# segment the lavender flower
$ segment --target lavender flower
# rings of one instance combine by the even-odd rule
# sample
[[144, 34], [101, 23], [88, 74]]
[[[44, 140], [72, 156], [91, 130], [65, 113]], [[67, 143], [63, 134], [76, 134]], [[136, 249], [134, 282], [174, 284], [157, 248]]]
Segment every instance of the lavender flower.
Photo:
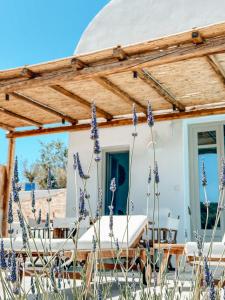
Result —
[[97, 293], [97, 300], [103, 300], [103, 294], [102, 289], [100, 284], [98, 284]]
[[17, 281], [17, 269], [16, 256], [15, 252], [12, 252], [11, 263], [10, 277], [10, 281], [13, 283]]
[[149, 169], [148, 182], [149, 185], [151, 182], [151, 166]]
[[202, 163], [202, 178], [201, 179], [202, 185], [204, 188], [207, 184], [207, 180], [205, 167], [204, 160]]
[[3, 270], [5, 270], [7, 267], [5, 256], [4, 243], [2, 239], [1, 241], [0, 256], [0, 268]]
[[88, 214], [88, 212], [85, 207], [85, 197], [87, 200], [88, 195], [83, 192], [81, 188], [80, 191], [79, 206], [79, 218], [81, 219], [85, 219]]
[[75, 154], [73, 154], [73, 167], [75, 171], [77, 168], [77, 155]]
[[94, 253], [96, 251], [97, 243], [95, 238], [93, 235], [92, 242], [92, 249]]
[[132, 118], [134, 127], [136, 127], [138, 123], [138, 118], [136, 110], [136, 107], [134, 103], [133, 105], [133, 117]]
[[39, 225], [41, 222], [41, 209], [39, 209], [38, 213], [37, 224]]
[[120, 247], [119, 246], [118, 237], [115, 241], [116, 250], [119, 251]]
[[194, 233], [195, 240], [196, 238], [198, 252], [198, 256], [202, 256], [203, 241], [202, 237], [196, 230]]
[[89, 176], [84, 174], [81, 164], [79, 156], [79, 154], [77, 151], [76, 156], [76, 161], [79, 174], [80, 178], [84, 179], [88, 179], [89, 177]]
[[97, 155], [101, 153], [99, 141], [100, 140], [96, 139], [94, 141], [94, 153]]
[[19, 220], [20, 226], [22, 230], [22, 234], [23, 246], [26, 247], [28, 239], [27, 232], [25, 225], [24, 219], [22, 214], [18, 209], [17, 212]]
[[159, 182], [159, 178], [158, 165], [156, 161], [155, 163], [155, 167], [153, 172], [154, 172], [155, 179], [155, 183], [158, 184]]
[[19, 179], [18, 166], [18, 160], [17, 156], [16, 156], [14, 164], [14, 178], [15, 184], [18, 184], [19, 183]]
[[210, 286], [209, 291], [209, 299], [212, 300], [216, 300], [216, 295], [214, 281], [213, 276], [211, 271], [210, 273], [210, 283], [209, 288]]
[[221, 164], [221, 171], [220, 178], [221, 188], [223, 189], [225, 186], [225, 163], [224, 159], [222, 159]]
[[211, 280], [210, 276], [210, 272], [207, 259], [208, 258], [204, 257], [204, 276], [205, 284], [208, 288], [210, 285], [210, 278]]
[[90, 138], [93, 140], [95, 140], [99, 138], [97, 124], [96, 111], [96, 107], [94, 103], [92, 105], [92, 112], [91, 127], [91, 131]]
[[154, 125], [154, 116], [153, 118], [152, 108], [150, 102], [148, 102], [147, 113], [147, 122], [149, 126], [149, 127], [153, 127]]
[[113, 207], [111, 204], [109, 207], [108, 205], [109, 211], [109, 222], [110, 236], [113, 236]]
[[19, 201], [19, 189], [14, 178], [12, 178], [12, 189], [14, 202], [18, 203]]
[[116, 189], [116, 183], [115, 178], [112, 178], [110, 185], [110, 191], [113, 193], [115, 193]]
[[13, 222], [13, 216], [12, 201], [12, 194], [10, 193], [9, 205], [8, 210], [8, 224], [10, 224], [10, 226]]
[[49, 213], [46, 214], [45, 228], [49, 228], [50, 224], [50, 222]]
[[36, 199], [35, 198], [35, 191], [33, 188], [31, 192], [31, 196], [32, 204], [31, 202], [32, 208], [32, 213], [35, 213], [36, 209], [35, 208]]
[[98, 199], [96, 211], [96, 217], [97, 219], [100, 215], [102, 211], [102, 207], [103, 203], [102, 198], [102, 190], [103, 189], [99, 188]]
[[52, 187], [52, 175], [50, 167], [48, 168], [47, 181], [47, 188], [49, 191]]
[[35, 290], [34, 279], [32, 275], [31, 278], [31, 283], [30, 281], [31, 290], [32, 294], [35, 294]]

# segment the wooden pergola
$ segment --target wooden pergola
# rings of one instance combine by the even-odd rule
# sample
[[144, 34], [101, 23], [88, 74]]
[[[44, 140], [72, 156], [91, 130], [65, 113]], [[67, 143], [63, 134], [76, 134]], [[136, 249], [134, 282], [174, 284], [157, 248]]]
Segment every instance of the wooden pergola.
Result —
[[84, 130], [90, 127], [90, 104], [95, 101], [100, 127], [121, 126], [131, 124], [131, 110], [134, 102], [139, 114], [139, 122], [146, 122], [147, 99], [151, 102], [156, 121], [185, 118], [225, 113], [225, 23], [221, 23], [202, 28], [196, 28], [190, 31], [125, 47], [119, 46], [93, 53], [78, 55], [50, 62], [8, 70], [0, 71], [0, 127], [8, 131], [6, 135], [9, 140], [8, 161], [6, 172], [6, 185], [2, 207], [3, 211], [3, 235], [7, 232], [6, 228], [7, 210], [14, 156], [15, 138], [70, 131]]

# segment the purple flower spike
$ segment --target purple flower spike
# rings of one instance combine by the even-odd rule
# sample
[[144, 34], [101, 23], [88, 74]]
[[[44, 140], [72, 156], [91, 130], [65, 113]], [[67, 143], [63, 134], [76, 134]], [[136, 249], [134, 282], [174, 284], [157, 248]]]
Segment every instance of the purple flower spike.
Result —
[[134, 103], [133, 106], [133, 115], [132, 119], [133, 121], [133, 125], [136, 127], [138, 123], [138, 118], [136, 110], [136, 107]]
[[13, 222], [13, 216], [12, 201], [12, 195], [10, 194], [9, 204], [8, 211], [8, 224], [12, 224]]
[[16, 155], [14, 166], [14, 178], [15, 184], [18, 184], [19, 183], [19, 179], [18, 166], [18, 159]]
[[33, 188], [31, 192], [32, 204], [31, 202], [32, 207], [32, 211], [34, 214], [36, 210], [35, 207], [36, 202], [35, 195], [35, 191]]
[[216, 294], [214, 282], [213, 276], [211, 271], [210, 273], [210, 282], [209, 295], [209, 299], [212, 300], [216, 300]]
[[148, 102], [147, 113], [147, 122], [149, 126], [149, 127], [153, 127], [154, 125], [154, 116], [153, 118], [152, 108], [150, 102]]
[[207, 259], [208, 258], [204, 257], [204, 278], [205, 284], [207, 287], [210, 286], [210, 272]]
[[98, 153], [99, 155], [101, 151], [100, 148], [99, 140], [97, 138], [94, 142], [94, 153], [98, 155]]
[[12, 186], [13, 198], [14, 202], [18, 203], [20, 199], [19, 198], [19, 190], [14, 178], [12, 178]]
[[3, 270], [5, 270], [7, 267], [6, 261], [4, 247], [4, 243], [2, 239], [1, 241], [0, 256], [0, 268]]
[[222, 159], [221, 164], [221, 174], [220, 178], [221, 188], [223, 189], [225, 186], [225, 163], [224, 159]]
[[156, 161], [155, 164], [154, 173], [155, 179], [155, 183], [158, 184], [160, 180], [159, 179], [158, 165]]
[[91, 131], [90, 138], [93, 140], [95, 140], [99, 138], [98, 131], [97, 123], [96, 112], [96, 107], [94, 103], [92, 105], [92, 112], [91, 127]]
[[205, 167], [204, 160], [202, 163], [202, 177], [201, 182], [202, 180], [202, 185], [203, 187], [207, 185], [207, 180]]
[[17, 281], [17, 270], [16, 255], [14, 251], [12, 254], [11, 260], [11, 264], [10, 277], [10, 281], [13, 283]]
[[79, 156], [79, 154], [77, 151], [76, 158], [78, 171], [80, 178], [84, 179], [88, 179], [89, 177], [89, 176], [84, 174], [81, 164]]
[[73, 154], [73, 167], [75, 171], [77, 168], [77, 155], [75, 154]]
[[37, 224], [40, 225], [41, 221], [41, 209], [39, 209], [38, 213]]

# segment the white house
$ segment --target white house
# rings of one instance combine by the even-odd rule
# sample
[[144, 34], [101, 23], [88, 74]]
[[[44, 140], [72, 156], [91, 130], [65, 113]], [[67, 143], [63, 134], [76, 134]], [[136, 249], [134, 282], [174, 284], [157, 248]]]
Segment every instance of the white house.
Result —
[[[169, 209], [174, 216], [179, 215], [181, 219], [178, 237], [181, 242], [185, 239], [185, 231], [189, 239], [194, 229], [201, 229], [201, 217], [204, 224], [204, 206], [199, 204], [203, 201], [203, 194], [199, 184], [200, 180], [199, 174], [201, 161], [205, 162], [208, 179], [208, 195], [211, 202], [211, 217], [213, 221], [215, 204], [218, 200], [218, 180], [220, 160], [224, 155], [225, 127], [225, 115], [219, 115], [187, 119], [182, 119], [160, 122], [155, 124], [154, 131], [156, 143], [156, 158], [159, 166], [160, 184], [160, 208]], [[202, 27], [225, 21], [225, 2], [221, 0], [212, 1], [208, 0], [112, 0], [102, 10], [89, 25], [83, 34], [77, 47], [75, 53], [82, 54], [117, 46], [118, 45], [125, 46], [191, 30], [196, 27]], [[123, 213], [124, 200], [122, 195], [126, 195], [126, 189], [128, 185], [129, 166], [128, 159], [132, 146], [132, 125], [100, 129], [100, 142], [102, 149], [101, 171], [100, 178], [102, 184], [104, 204], [107, 213], [109, 182], [114, 175], [120, 182], [120, 189], [117, 201], [117, 213]], [[136, 142], [134, 152], [131, 179], [131, 199], [134, 203], [134, 213], [146, 213], [147, 189], [147, 182], [149, 167], [152, 163], [153, 154], [148, 125], [143, 123], [138, 125]], [[74, 216], [75, 192], [73, 162], [73, 153], [78, 151], [85, 171], [88, 167], [93, 147], [89, 130], [70, 132], [69, 140], [68, 188], [67, 197], [67, 216]], [[88, 189], [92, 194], [91, 203], [94, 210], [96, 206], [96, 170], [94, 164], [90, 172], [91, 177], [88, 184]], [[223, 214], [218, 232], [219, 237], [225, 229], [225, 218]], [[96, 97], [93, 93], [93, 102]], [[225, 92], [224, 97], [221, 101], [225, 101]]]

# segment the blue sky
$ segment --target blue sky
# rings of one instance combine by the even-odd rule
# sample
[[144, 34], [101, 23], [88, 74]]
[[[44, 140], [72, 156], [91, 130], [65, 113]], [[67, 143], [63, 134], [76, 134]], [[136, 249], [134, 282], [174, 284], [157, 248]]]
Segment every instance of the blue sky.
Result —
[[[92, 19], [110, 0], [15, 0], [0, 0], [0, 70], [21, 66], [28, 64], [33, 64], [72, 55], [77, 44], [84, 30]], [[30, 162], [34, 161], [37, 157], [40, 150], [39, 141], [50, 141], [54, 139], [58, 139], [63, 140], [67, 145], [68, 134], [56, 134], [43, 136], [17, 139], [16, 146], [16, 153], [20, 161], [26, 159]], [[5, 163], [7, 159], [7, 142], [4, 131], [0, 130], [0, 163]]]

